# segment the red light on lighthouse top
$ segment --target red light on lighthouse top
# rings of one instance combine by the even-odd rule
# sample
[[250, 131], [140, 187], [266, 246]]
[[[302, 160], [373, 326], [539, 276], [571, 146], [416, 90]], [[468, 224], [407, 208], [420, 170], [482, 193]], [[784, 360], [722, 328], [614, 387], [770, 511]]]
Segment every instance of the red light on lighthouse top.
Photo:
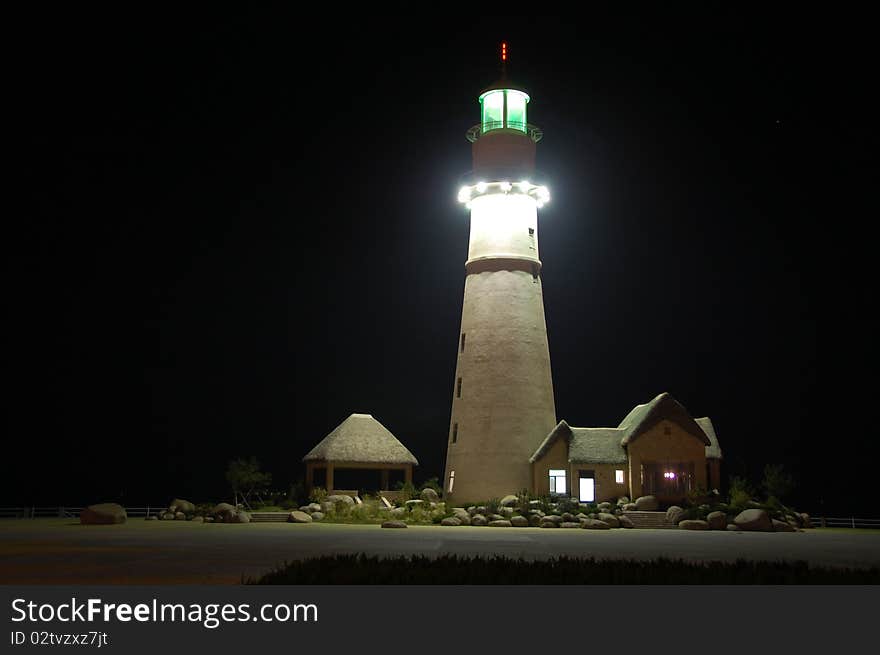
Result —
[[501, 46], [501, 61], [506, 63], [507, 59], [507, 43], [502, 41]]

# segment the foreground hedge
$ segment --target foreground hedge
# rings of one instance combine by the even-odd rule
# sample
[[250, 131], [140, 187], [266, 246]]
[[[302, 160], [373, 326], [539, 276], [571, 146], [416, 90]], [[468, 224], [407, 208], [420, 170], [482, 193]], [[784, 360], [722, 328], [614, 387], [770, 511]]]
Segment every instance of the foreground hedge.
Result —
[[558, 584], [837, 584], [880, 584], [880, 568], [863, 570], [811, 567], [804, 561], [787, 562], [749, 561], [697, 563], [663, 558], [648, 561], [632, 560], [602, 560], [561, 557], [543, 561], [529, 561], [504, 557], [462, 557], [447, 555], [432, 558], [418, 555], [381, 558], [361, 555], [324, 556], [287, 563], [249, 584], [404, 584], [515, 584], [519, 585]]

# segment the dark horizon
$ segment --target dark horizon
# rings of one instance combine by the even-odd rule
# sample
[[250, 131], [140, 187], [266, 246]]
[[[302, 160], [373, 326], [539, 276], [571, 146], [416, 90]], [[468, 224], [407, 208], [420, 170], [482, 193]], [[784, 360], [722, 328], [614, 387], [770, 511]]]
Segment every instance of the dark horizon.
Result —
[[[225, 466], [234, 457], [256, 455], [280, 489], [305, 476], [301, 457], [352, 412], [371, 413], [419, 458], [416, 481], [443, 475], [468, 238], [468, 213], [455, 202], [459, 177], [471, 168], [465, 130], [478, 121], [478, 92], [498, 77], [496, 47], [503, 38], [510, 42], [510, 75], [530, 92], [529, 120], [545, 129], [537, 156], [554, 198], [539, 214], [544, 297], [558, 418], [578, 426], [617, 425], [631, 408], [667, 390], [696, 417], [711, 416], [725, 457], [724, 476], [746, 475], [758, 483], [764, 464], [782, 463], [801, 483], [791, 502], [807, 512], [844, 505], [853, 512], [874, 510], [864, 497], [874, 464], [864, 457], [828, 468], [826, 415], [819, 386], [818, 333], [827, 281], [819, 251], [825, 237], [813, 192], [817, 144], [826, 141], [802, 42], [773, 16], [761, 23], [733, 14], [693, 16], [604, 15], [589, 24], [545, 18], [537, 29], [509, 20], [417, 28], [404, 20], [354, 26], [301, 26], [269, 16], [173, 22], [146, 20], [108, 30], [79, 14], [72, 27], [59, 16], [38, 35], [20, 78], [29, 209], [7, 242], [7, 370], [15, 382], [6, 426], [15, 469], [5, 481], [4, 504], [164, 503], [176, 496], [204, 503], [226, 499]], [[856, 444], [873, 449], [868, 435], [856, 434]]]

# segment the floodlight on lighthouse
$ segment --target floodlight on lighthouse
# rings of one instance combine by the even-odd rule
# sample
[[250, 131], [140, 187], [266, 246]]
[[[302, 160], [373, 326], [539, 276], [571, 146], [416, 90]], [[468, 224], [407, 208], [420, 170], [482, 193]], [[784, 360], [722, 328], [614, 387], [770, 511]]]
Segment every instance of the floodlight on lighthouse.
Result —
[[500, 183], [500, 189], [505, 193], [507, 193], [512, 190], [512, 186], [509, 182], [505, 181]]
[[529, 181], [525, 180], [519, 182], [517, 186], [518, 186], [520, 190], [524, 193], [528, 193], [529, 190], [531, 185], [530, 185]]
[[476, 185], [476, 189], [478, 193], [482, 193], [481, 194], [486, 192], [488, 187], [487, 183], [483, 181], [481, 181]]
[[458, 194], [458, 202], [465, 203], [469, 201], [471, 197], [471, 191], [470, 187], [462, 186]]

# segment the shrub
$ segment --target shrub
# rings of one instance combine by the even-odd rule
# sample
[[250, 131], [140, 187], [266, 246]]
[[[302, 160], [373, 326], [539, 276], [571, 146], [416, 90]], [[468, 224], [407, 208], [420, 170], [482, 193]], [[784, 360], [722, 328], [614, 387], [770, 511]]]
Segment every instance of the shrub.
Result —
[[781, 464], [773, 465], [767, 464], [764, 469], [764, 476], [762, 482], [762, 487], [769, 498], [782, 499], [789, 495], [794, 487], [794, 478]]
[[729, 509], [733, 512], [739, 512], [747, 508], [749, 503], [752, 499], [753, 491], [750, 484], [745, 478], [735, 476], [730, 479], [729, 492]]
[[320, 503], [326, 500], [328, 493], [326, 489], [322, 487], [314, 487], [309, 495], [309, 500], [312, 502]]
[[498, 514], [501, 508], [501, 502], [499, 498], [492, 498], [486, 501], [485, 505], [489, 514]]
[[400, 491], [397, 501], [397, 505], [402, 505], [407, 501], [413, 499], [418, 498], [419, 493], [415, 486], [410, 482], [399, 482], [394, 486]]

